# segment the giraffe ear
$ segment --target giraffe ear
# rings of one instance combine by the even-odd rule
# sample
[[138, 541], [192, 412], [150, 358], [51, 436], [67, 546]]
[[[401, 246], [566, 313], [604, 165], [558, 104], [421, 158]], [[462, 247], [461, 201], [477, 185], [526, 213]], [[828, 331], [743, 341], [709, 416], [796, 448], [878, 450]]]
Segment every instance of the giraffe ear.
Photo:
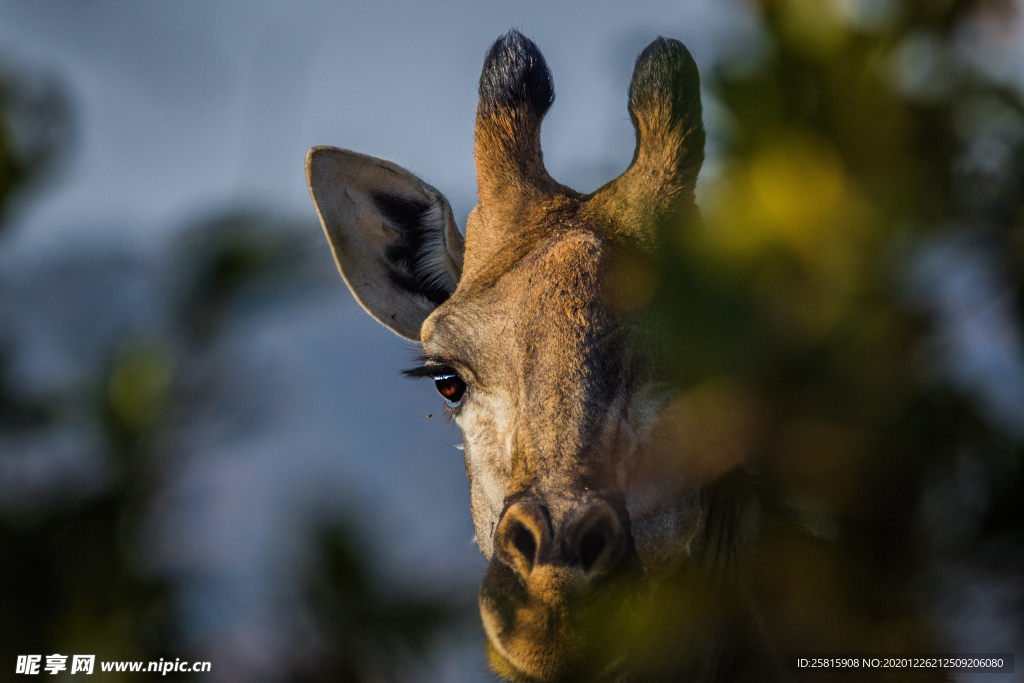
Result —
[[333, 147], [314, 147], [306, 156], [306, 172], [309, 188], [341, 274], [357, 300], [373, 317], [398, 334], [412, 340], [419, 340], [421, 326], [426, 317], [454, 292], [462, 272], [464, 240], [456, 227], [448, 201], [435, 189], [404, 169], [384, 160]]

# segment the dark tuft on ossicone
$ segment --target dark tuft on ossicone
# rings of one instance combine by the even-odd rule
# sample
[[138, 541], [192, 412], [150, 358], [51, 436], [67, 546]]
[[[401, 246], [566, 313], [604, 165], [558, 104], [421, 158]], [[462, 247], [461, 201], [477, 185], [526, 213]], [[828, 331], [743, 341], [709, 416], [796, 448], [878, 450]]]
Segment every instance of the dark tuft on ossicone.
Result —
[[702, 110], [700, 96], [700, 81], [698, 68], [691, 54], [683, 44], [677, 40], [660, 37], [654, 41], [638, 56], [629, 90], [629, 111], [634, 120], [644, 112], [657, 108], [670, 111], [670, 126], [701, 121]]
[[511, 30], [492, 45], [486, 58], [479, 85], [480, 105], [483, 110], [531, 108], [534, 115], [538, 118], [542, 117], [554, 101], [554, 90], [551, 74], [541, 53], [535, 44], [516, 30]]

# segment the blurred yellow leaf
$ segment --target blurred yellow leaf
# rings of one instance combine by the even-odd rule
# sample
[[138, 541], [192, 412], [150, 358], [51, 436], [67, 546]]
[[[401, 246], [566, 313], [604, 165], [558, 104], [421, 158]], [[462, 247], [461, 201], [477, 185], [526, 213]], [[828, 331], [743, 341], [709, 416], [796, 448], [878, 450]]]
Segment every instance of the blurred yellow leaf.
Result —
[[844, 46], [849, 36], [842, 10], [838, 2], [831, 0], [779, 0], [780, 28], [782, 37], [807, 56], [817, 58], [825, 58]]
[[113, 415], [123, 427], [133, 430], [139, 430], [152, 426], [161, 415], [169, 399], [173, 367], [170, 355], [159, 347], [136, 347], [122, 353], [118, 358], [109, 379], [108, 396]]
[[695, 481], [705, 482], [713, 481], [748, 457], [756, 440], [759, 427], [759, 412], [756, 397], [748, 387], [730, 378], [719, 377], [703, 382], [677, 397], [663, 412], [654, 436], [657, 450], [675, 454], [683, 471]]

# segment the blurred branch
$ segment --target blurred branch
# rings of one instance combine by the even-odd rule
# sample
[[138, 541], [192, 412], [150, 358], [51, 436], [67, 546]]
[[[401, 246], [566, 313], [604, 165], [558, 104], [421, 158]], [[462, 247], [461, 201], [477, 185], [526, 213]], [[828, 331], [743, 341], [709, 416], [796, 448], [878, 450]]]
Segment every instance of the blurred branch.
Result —
[[16, 73], [0, 64], [0, 231], [4, 226], [5, 211], [17, 196], [49, 175], [68, 154], [74, 140], [71, 107], [64, 88], [50, 74], [24, 69]]

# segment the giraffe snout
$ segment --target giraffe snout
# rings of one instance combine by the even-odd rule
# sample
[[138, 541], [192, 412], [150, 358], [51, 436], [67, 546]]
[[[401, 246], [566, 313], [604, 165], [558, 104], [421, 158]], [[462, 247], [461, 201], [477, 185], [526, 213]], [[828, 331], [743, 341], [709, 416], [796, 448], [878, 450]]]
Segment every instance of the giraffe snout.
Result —
[[549, 565], [566, 567], [581, 573], [583, 578], [589, 581], [610, 572], [625, 555], [629, 542], [625, 526], [614, 508], [602, 499], [582, 504], [558, 521], [553, 522], [548, 507], [537, 501], [519, 501], [509, 506], [496, 529], [494, 543], [496, 559], [516, 571], [528, 584], [531, 575], [538, 566]]
[[[629, 622], [621, 618], [627, 605], [628, 588], [634, 587], [639, 563], [629, 535], [628, 519], [608, 501], [595, 497], [584, 501], [520, 499], [507, 506], [494, 534], [494, 553], [480, 588], [479, 601], [492, 667], [509, 678], [553, 683], [571, 680], [594, 680], [621, 655], [619, 640], [614, 634], [614, 625]], [[594, 631], [598, 624], [611, 624], [609, 633]]]

